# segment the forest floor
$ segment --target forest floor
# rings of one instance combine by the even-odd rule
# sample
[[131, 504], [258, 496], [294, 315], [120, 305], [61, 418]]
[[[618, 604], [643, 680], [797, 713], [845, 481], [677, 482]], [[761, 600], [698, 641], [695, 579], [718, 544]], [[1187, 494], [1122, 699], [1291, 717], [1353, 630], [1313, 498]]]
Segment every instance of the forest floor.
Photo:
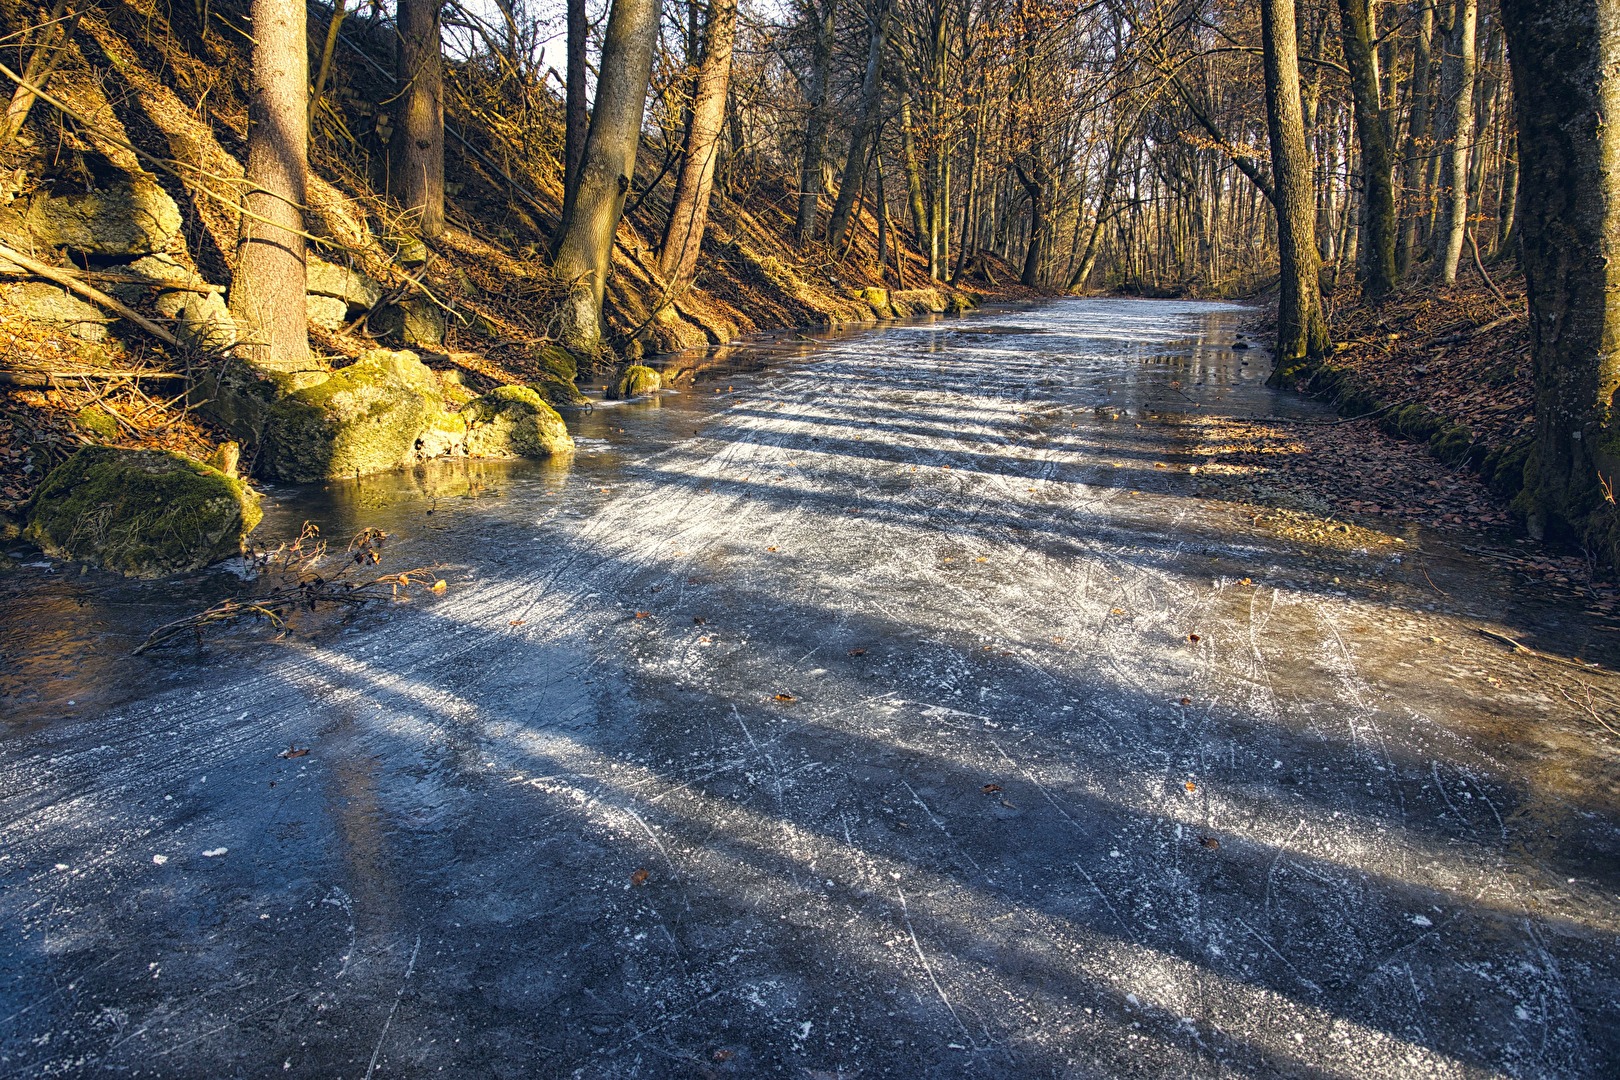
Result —
[[[573, 462], [452, 463], [277, 494], [264, 528], [283, 536], [308, 517], [336, 538], [372, 526], [392, 533], [386, 569], [437, 562], [448, 589], [295, 632], [222, 634], [131, 659], [128, 650], [197, 588], [26, 566], [0, 577], [0, 702], [0, 1072], [21, 1078], [97, 1071], [224, 1076], [278, 1066], [284, 1076], [467, 1074], [642, 1077], [825, 1077], [1612, 1076], [1620, 1066], [1620, 768], [1614, 634], [1456, 546], [1470, 536], [1370, 513], [1349, 521], [1211, 489], [1210, 423], [1331, 420], [1323, 406], [1265, 386], [1265, 365], [1231, 348], [1237, 317], [1228, 305], [1067, 298], [1027, 308], [832, 337], [753, 372], [715, 369], [678, 391], [576, 417]], [[1529, 643], [1543, 655], [1516, 653], [1482, 630]]]
[[[1354, 289], [1341, 289], [1334, 324], [1337, 346], [1332, 363], [1351, 372], [1359, 388], [1381, 404], [1368, 415], [1284, 423], [1228, 417], [1208, 423], [1209, 477], [1236, 493], [1377, 528], [1406, 523], [1445, 532], [1548, 594], [1576, 601], [1620, 631], [1620, 591], [1611, 572], [1589, 556], [1531, 541], [1516, 532], [1508, 495], [1486, 484], [1469, 464], [1444, 464], [1425, 445], [1392, 432], [1386, 420], [1397, 407], [1417, 403], [1450, 423], [1466, 426], [1482, 449], [1494, 449], [1528, 436], [1534, 421], [1534, 394], [1522, 278], [1505, 273], [1492, 289], [1471, 272], [1455, 286], [1416, 284], [1375, 309], [1361, 304]], [[1250, 329], [1262, 340], [1269, 329], [1267, 315], [1256, 313]]]

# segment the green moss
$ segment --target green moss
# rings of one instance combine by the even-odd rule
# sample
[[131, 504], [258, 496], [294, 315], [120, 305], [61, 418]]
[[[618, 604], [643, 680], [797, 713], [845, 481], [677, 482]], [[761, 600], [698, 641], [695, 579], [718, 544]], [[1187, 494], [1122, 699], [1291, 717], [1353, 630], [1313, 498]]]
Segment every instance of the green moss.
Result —
[[633, 365], [625, 369], [615, 386], [612, 395], [615, 399], [626, 400], [657, 392], [661, 387], [661, 380], [657, 371], [643, 365]]
[[578, 362], [576, 357], [566, 349], [555, 345], [547, 345], [540, 349], [537, 358], [541, 366], [549, 375], [571, 383], [577, 381], [578, 371]]
[[76, 413], [74, 421], [75, 425], [79, 430], [103, 440], [111, 441], [117, 438], [119, 434], [118, 424], [115, 418], [104, 410], [94, 406], [89, 406]]
[[265, 423], [263, 463], [269, 475], [285, 480], [306, 481], [351, 477], [396, 468], [417, 459], [419, 438], [444, 411], [444, 401], [430, 370], [412, 353], [373, 350], [349, 367], [333, 372], [325, 381], [284, 396], [271, 407]]
[[1441, 461], [1447, 464], [1454, 465], [1462, 462], [1469, 456], [1475, 445], [1473, 435], [1470, 429], [1459, 425], [1453, 425], [1441, 429], [1430, 438], [1429, 445], [1432, 453]]
[[952, 314], [962, 314], [972, 310], [978, 306], [974, 297], [966, 292], [957, 291], [951, 293], [947, 300], [947, 311]]
[[533, 389], [523, 386], [502, 386], [464, 407], [461, 413], [467, 423], [466, 450], [470, 456], [544, 458], [573, 452], [574, 444], [560, 416]]
[[91, 447], [78, 451], [45, 479], [31, 504], [25, 536], [53, 557], [85, 561], [131, 577], [152, 578], [197, 569], [239, 552], [241, 539], [261, 520], [258, 495], [241, 482], [207, 466], [170, 452]]
[[590, 404], [590, 399], [580, 392], [573, 382], [555, 378], [545, 378], [529, 384], [529, 388], [533, 390], [553, 407], [559, 409], [584, 407]]

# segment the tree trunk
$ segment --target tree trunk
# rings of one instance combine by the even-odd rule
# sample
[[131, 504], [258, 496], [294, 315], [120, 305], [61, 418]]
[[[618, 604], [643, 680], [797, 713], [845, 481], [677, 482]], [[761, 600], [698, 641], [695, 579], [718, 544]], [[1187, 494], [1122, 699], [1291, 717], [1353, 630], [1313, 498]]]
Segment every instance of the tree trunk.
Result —
[[1269, 140], [1272, 153], [1280, 269], [1275, 376], [1280, 377], [1303, 360], [1320, 358], [1329, 352], [1331, 345], [1321, 303], [1313, 219], [1312, 167], [1306, 147], [1300, 98], [1294, 0], [1261, 0], [1262, 39]]
[[1611, 75], [1620, 65], [1620, 0], [1502, 0], [1501, 8], [1508, 38], [1519, 132], [1520, 229], [1528, 296], [1536, 386], [1535, 444], [1520, 502], [1534, 533], [1598, 546], [1612, 564], [1617, 556], [1614, 507], [1604, 500], [1620, 472], [1620, 434], [1614, 412], [1616, 390], [1620, 387], [1620, 168], [1620, 82]]
[[565, 102], [564, 205], [563, 217], [567, 219], [577, 192], [580, 165], [587, 136], [588, 116], [586, 99], [588, 28], [585, 0], [566, 0], [566, 98]]
[[399, 119], [391, 148], [390, 183], [394, 197], [408, 213], [424, 238], [438, 237], [444, 229], [444, 116], [440, 14], [441, 0], [400, 0], [398, 7], [398, 78], [404, 88], [398, 101]]
[[1477, 0], [1457, 0], [1458, 83], [1454, 108], [1453, 139], [1447, 158], [1447, 180], [1449, 191], [1447, 209], [1445, 242], [1442, 259], [1442, 276], [1445, 283], [1452, 285], [1456, 280], [1467, 228], [1468, 204], [1469, 156], [1474, 135], [1474, 89], [1476, 66]]
[[902, 134], [902, 155], [908, 190], [908, 202], [913, 224], [914, 245], [920, 254], [926, 255], [928, 239], [927, 214], [924, 186], [915, 143], [910, 95], [902, 89], [900, 111]]
[[843, 172], [839, 182], [839, 191], [828, 224], [827, 240], [830, 250], [837, 251], [841, 247], [857, 192], [864, 187], [869, 145], [879, 122], [882, 100], [882, 58], [886, 37], [888, 18], [888, 0], [875, 0], [869, 15], [871, 21], [868, 45], [868, 55], [862, 85], [862, 111], [853, 129]]
[[1021, 163], [1015, 162], [1014, 167], [1020, 183], [1024, 188], [1030, 203], [1030, 238], [1026, 250], [1020, 278], [1021, 285], [1032, 288], [1038, 287], [1045, 227], [1044, 212], [1044, 191], [1045, 171], [1038, 157], [1027, 171]]
[[723, 129], [737, 18], [737, 0], [711, 0], [685, 145], [660, 254], [660, 267], [669, 284], [678, 290], [692, 280], [705, 230], [721, 133]]
[[1496, 250], [1500, 255], [1513, 250], [1518, 241], [1516, 210], [1519, 196], [1519, 176], [1517, 138], [1510, 137], [1505, 151], [1504, 172], [1497, 233]]
[[822, 170], [829, 117], [830, 73], [833, 45], [835, 5], [832, 0], [820, 0], [826, 7], [821, 11], [811, 8], [817, 19], [809, 92], [810, 102], [800, 174], [800, 190], [794, 236], [801, 243], [813, 236], [822, 186]]
[[1434, 0], [1420, 0], [1417, 23], [1409, 121], [1403, 167], [1403, 196], [1401, 233], [1397, 250], [1397, 274], [1402, 277], [1409, 273], [1417, 245], [1419, 222], [1425, 194], [1426, 165], [1430, 155], [1427, 145], [1431, 115], [1431, 74], [1434, 25]]
[[569, 289], [560, 309], [559, 333], [566, 347], [591, 355], [602, 350], [602, 305], [615, 235], [632, 180], [659, 21], [659, 0], [613, 0], [605, 35], [595, 105], [581, 160], [576, 197], [561, 226], [552, 271]]
[[1388, 131], [1380, 100], [1368, 0], [1339, 0], [1345, 58], [1352, 77], [1350, 81], [1363, 179], [1363, 209], [1366, 235], [1362, 261], [1365, 296], [1375, 302], [1387, 295], [1396, 282], [1396, 210], [1393, 186], [1393, 164]]
[[310, 370], [306, 307], [306, 271], [303, 208], [306, 201], [308, 61], [305, 5], [272, 0], [252, 0], [252, 76], [246, 177], [251, 185], [243, 199], [244, 208], [256, 217], [243, 216], [229, 298], [232, 313], [242, 334], [237, 354], [261, 371], [289, 376]]

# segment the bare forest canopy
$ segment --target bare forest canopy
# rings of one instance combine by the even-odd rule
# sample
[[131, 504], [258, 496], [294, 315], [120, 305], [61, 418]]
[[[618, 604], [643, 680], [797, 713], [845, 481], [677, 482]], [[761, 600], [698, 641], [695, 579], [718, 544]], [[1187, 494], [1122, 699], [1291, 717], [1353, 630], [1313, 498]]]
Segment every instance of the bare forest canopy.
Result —
[[[866, 321], [973, 302], [967, 294], [1021, 290], [1275, 298], [1278, 377], [1307, 377], [1331, 356], [1333, 315], [1346, 304], [1377, 305], [1406, 284], [1478, 275], [1507, 312], [1529, 303], [1538, 421], [1519, 510], [1531, 529], [1613, 549], [1611, 413], [1617, 376], [1602, 255], [1611, 239], [1610, 124], [1600, 123], [1617, 0], [807, 0], [766, 4], [733, 0], [407, 0], [291, 6], [283, 0], [4, 0], [8, 192], [21, 222], [14, 266], [179, 352], [207, 352], [209, 419], [254, 447], [274, 443], [274, 415], [255, 404], [307, 391], [376, 340], [441, 351], [483, 388], [522, 380], [553, 405], [571, 405], [580, 373], [769, 326]], [[26, 227], [56, 201], [101, 191], [116, 172], [154, 176], [177, 203], [183, 236], [167, 254], [226, 299], [163, 312], [179, 334], [93, 286], [129, 273], [113, 249]], [[316, 285], [333, 267], [353, 288]], [[626, 391], [649, 384], [619, 367]]]

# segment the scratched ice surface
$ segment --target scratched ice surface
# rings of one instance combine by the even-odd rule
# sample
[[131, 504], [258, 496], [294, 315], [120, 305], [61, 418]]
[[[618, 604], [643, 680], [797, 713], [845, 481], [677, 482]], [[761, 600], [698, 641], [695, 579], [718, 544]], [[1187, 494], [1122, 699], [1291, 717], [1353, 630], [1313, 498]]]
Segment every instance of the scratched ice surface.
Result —
[[1230, 350], [1238, 311], [1213, 304], [1069, 301], [768, 350], [654, 402], [601, 409], [577, 422], [582, 452], [570, 466], [452, 466], [277, 496], [270, 531], [313, 517], [332, 535], [375, 524], [396, 535], [390, 566], [442, 560], [450, 590], [290, 645], [219, 639], [148, 661], [123, 657], [143, 630], [224, 585], [149, 586], [30, 567], [0, 579], [0, 691], [0, 1076], [427, 1076], [1620, 1076], [1616, 741], [1568, 701], [1582, 677], [1513, 657], [1469, 628], [1485, 622], [1566, 654], [1603, 648], [1578, 615], [1526, 606], [1491, 569], [1414, 535], [1404, 555], [1304, 552], [1204, 497], [1170, 413], [1320, 413], [1264, 389], [1264, 358]]

